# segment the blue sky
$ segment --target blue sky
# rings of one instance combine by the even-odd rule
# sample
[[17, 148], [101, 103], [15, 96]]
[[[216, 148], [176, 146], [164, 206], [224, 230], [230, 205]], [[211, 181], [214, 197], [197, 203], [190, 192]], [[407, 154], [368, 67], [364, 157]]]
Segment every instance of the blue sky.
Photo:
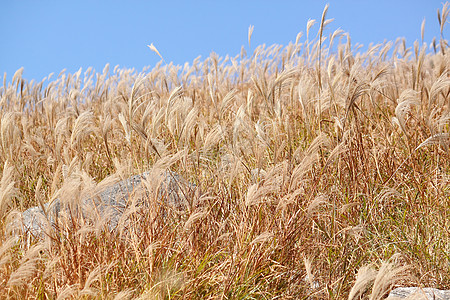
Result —
[[[257, 1], [118, 1], [114, 0], [104, 1], [87, 0], [63, 1], [0, 0], [0, 78], [6, 71], [8, 82], [18, 68], [24, 67], [23, 77], [40, 81], [53, 71], [56, 75], [63, 69], [72, 72], [92, 66], [100, 73], [107, 62], [113, 67], [134, 68], [140, 72], [145, 66], [153, 66], [161, 59], [146, 46], [152, 42], [166, 61], [182, 65], [186, 62], [191, 62], [200, 54], [204, 59], [213, 51], [222, 56], [228, 54], [235, 57], [243, 45], [248, 49], [247, 33], [250, 25], [254, 26], [250, 52], [258, 45], [285, 44], [295, 40], [298, 32], [305, 32], [308, 19], [320, 20], [322, 11], [326, 3], [330, 4], [327, 17], [335, 19], [324, 34], [329, 34], [339, 27], [350, 34], [353, 43], [368, 44], [405, 37], [409, 45], [420, 38], [420, 30], [422, 19], [426, 17], [425, 42], [431, 42], [433, 36], [439, 37], [439, 27], [437, 19], [437, 9], [442, 9], [442, 0], [391, 0], [369, 1], [365, 0]], [[311, 32], [315, 34], [318, 29], [317, 23]], [[449, 39], [448, 28], [444, 32], [445, 37]]]

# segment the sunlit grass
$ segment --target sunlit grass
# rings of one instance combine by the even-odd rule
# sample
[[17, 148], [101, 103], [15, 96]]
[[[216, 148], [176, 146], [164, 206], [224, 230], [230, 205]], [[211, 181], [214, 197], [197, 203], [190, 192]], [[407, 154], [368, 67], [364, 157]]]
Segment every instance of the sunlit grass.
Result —
[[[2, 168], [0, 187], [0, 295], [11, 298], [141, 298], [172, 299], [245, 298], [380, 299], [397, 283], [450, 288], [450, 167], [449, 160], [450, 76], [447, 40], [406, 48], [403, 40], [373, 46], [363, 53], [356, 51], [347, 35], [339, 31], [323, 36], [327, 23], [325, 9], [316, 38], [310, 21], [305, 41], [299, 36], [296, 42], [287, 46], [258, 46], [251, 56], [243, 52], [235, 57], [219, 57], [215, 54], [182, 67], [161, 63], [148, 73], [138, 73], [132, 70], [105, 67], [101, 74], [90, 70], [73, 74], [61, 73], [47, 84], [26, 81], [18, 70], [11, 81], [0, 89], [0, 161]], [[123, 231], [111, 232], [98, 224], [89, 224], [75, 218], [72, 225], [65, 228], [49, 228], [48, 237], [27, 242], [15, 239], [9, 224], [17, 212], [50, 201], [57, 195], [69, 203], [104, 179], [114, 175], [124, 178], [156, 167], [175, 171], [198, 187], [198, 192], [189, 199], [190, 207], [183, 213], [168, 210], [161, 214], [161, 203], [154, 203], [147, 209], [131, 213]], [[448, 11], [447, 3], [440, 14], [440, 21], [445, 24]]]

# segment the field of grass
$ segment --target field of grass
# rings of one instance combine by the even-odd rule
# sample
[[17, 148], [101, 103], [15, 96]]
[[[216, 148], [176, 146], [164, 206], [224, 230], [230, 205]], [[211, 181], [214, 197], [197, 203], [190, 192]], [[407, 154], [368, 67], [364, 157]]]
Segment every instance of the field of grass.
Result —
[[[308, 23], [308, 32], [287, 46], [258, 46], [252, 55], [244, 50], [236, 57], [211, 56], [181, 67], [163, 63], [147, 72], [105, 67], [102, 74], [89, 70], [72, 74], [61, 73], [47, 84], [23, 80], [20, 70], [0, 88], [0, 244], [0, 296], [10, 298], [29, 298], [186, 299], [381, 299], [395, 285], [430, 286], [450, 290], [450, 50], [443, 36], [430, 45], [417, 42], [409, 49], [402, 40], [372, 46], [365, 52], [352, 45], [349, 36], [339, 30], [324, 37], [323, 30], [327, 23], [326, 10], [315, 27]], [[50, 229], [46, 238], [25, 243], [12, 234], [11, 221], [19, 212], [59, 197], [74, 203], [80, 194], [112, 176], [123, 178], [154, 168], [171, 169], [199, 187], [186, 212], [157, 214], [158, 208], [134, 211], [125, 234], [113, 233], [100, 224], [90, 224], [75, 218], [70, 226]], [[440, 11], [441, 33], [447, 20], [448, 8], [447, 3]]]

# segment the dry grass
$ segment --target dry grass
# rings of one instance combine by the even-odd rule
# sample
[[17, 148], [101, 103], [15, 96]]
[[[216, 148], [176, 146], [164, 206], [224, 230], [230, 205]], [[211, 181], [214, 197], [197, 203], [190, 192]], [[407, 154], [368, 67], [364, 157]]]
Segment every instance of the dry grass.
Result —
[[[90, 70], [73, 74], [62, 73], [47, 84], [25, 81], [18, 70], [11, 82], [0, 88], [0, 159], [2, 170], [0, 185], [0, 294], [9, 298], [73, 298], [238, 299], [244, 298], [379, 299], [397, 283], [450, 289], [450, 166], [449, 162], [450, 78], [450, 56], [447, 42], [442, 38], [427, 49], [426, 45], [406, 49], [403, 40], [373, 46], [363, 53], [358, 52], [345, 34], [339, 31], [324, 38], [326, 8], [317, 37], [312, 37], [313, 22], [309, 22], [305, 42], [299, 35], [295, 44], [257, 48], [251, 56], [220, 57], [214, 54], [204, 60], [182, 67], [163, 63], [146, 73], [106, 67], [101, 74]], [[176, 171], [200, 187], [203, 193], [191, 199], [192, 208], [184, 214], [155, 215], [155, 210], [136, 212], [127, 235], [117, 236], [100, 226], [96, 227], [74, 218], [71, 226], [59, 229], [49, 238], [28, 244], [15, 241], [7, 225], [16, 212], [47, 202], [60, 194], [65, 202], [75, 202], [81, 191], [94, 188], [96, 183], [114, 174], [124, 177], [149, 169], [154, 165]], [[448, 8], [446, 3], [439, 19], [445, 25]], [[335, 53], [330, 53], [330, 43], [338, 47]]]

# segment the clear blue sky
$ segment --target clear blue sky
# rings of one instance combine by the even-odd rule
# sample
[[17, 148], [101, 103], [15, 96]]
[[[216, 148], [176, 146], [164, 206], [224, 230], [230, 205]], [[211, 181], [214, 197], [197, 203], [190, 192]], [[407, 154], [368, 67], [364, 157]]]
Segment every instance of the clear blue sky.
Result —
[[[425, 42], [431, 42], [433, 36], [439, 37], [439, 27], [437, 19], [437, 10], [442, 8], [442, 0], [369, 0], [255, 1], [118, 1], [114, 0], [104, 1], [89, 0], [63, 1], [0, 0], [0, 76], [3, 81], [3, 73], [7, 71], [7, 81], [11, 80], [15, 71], [21, 67], [25, 68], [23, 78], [39, 80], [53, 72], [57, 75], [64, 67], [69, 72], [76, 72], [81, 66], [83, 70], [92, 65], [100, 73], [107, 62], [113, 67], [117, 65], [126, 68], [134, 68], [140, 72], [144, 66], [153, 66], [161, 59], [146, 46], [152, 42], [166, 61], [182, 65], [186, 62], [191, 62], [200, 54], [204, 59], [213, 51], [222, 56], [228, 54], [235, 57], [243, 44], [248, 51], [247, 33], [250, 25], [254, 25], [251, 50], [261, 44], [287, 44], [295, 39], [298, 32], [305, 32], [308, 19], [320, 20], [322, 11], [326, 3], [330, 3], [327, 18], [335, 18], [326, 35], [338, 28], [350, 33], [353, 43], [368, 44], [405, 37], [409, 45], [420, 38], [420, 30], [422, 19], [426, 17]], [[318, 29], [317, 23], [311, 31], [315, 34]], [[448, 27], [443, 34], [449, 39]]]

